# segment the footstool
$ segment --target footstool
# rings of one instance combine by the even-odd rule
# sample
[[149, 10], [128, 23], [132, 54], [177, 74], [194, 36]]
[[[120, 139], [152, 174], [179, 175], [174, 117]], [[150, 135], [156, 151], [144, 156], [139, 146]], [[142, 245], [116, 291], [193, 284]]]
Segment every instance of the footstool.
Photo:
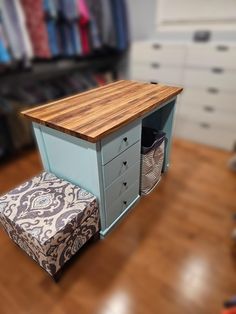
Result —
[[98, 233], [99, 229], [99, 218], [98, 205], [95, 196], [79, 187], [57, 177], [51, 173], [43, 172], [43, 173], [8, 193], [0, 198], [0, 221], [6, 231], [12, 240], [17, 244], [43, 268], [52, 276], [55, 277], [65, 263], [92, 237]]

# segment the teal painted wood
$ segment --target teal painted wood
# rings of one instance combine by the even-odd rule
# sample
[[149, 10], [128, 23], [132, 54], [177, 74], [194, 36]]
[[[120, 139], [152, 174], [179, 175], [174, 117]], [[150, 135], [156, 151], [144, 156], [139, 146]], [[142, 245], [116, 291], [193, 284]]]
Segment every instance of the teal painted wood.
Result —
[[125, 192], [117, 199], [113, 201], [113, 204], [110, 204], [106, 209], [106, 217], [107, 225], [110, 226], [122, 213], [126, 211], [127, 207], [129, 207], [132, 202], [139, 196], [139, 181], [135, 181], [129, 188], [126, 192]]
[[[110, 213], [109, 212], [110, 207], [112, 207], [114, 202], [123, 195], [127, 192], [134, 183], [135, 182], [139, 182], [140, 178], [140, 161], [138, 161], [135, 165], [131, 167], [128, 171], [121, 176], [116, 179], [105, 191], [105, 199], [106, 213]], [[139, 183], [137, 188], [139, 192]]]
[[147, 117], [143, 119], [143, 126], [150, 127], [155, 129], [164, 131], [166, 133], [167, 141], [165, 152], [165, 157], [164, 161], [163, 170], [164, 172], [168, 170], [169, 165], [170, 153], [172, 142], [173, 123], [174, 121], [175, 103], [176, 99], [173, 99], [173, 100], [167, 103], [163, 106], [157, 110], [148, 115]]
[[131, 146], [141, 138], [141, 124], [140, 120], [138, 120], [121, 129], [116, 132], [109, 135], [103, 139], [101, 140], [102, 150], [101, 149], [102, 157], [102, 161], [104, 165]]
[[40, 151], [41, 159], [45, 171], [51, 172], [50, 171], [49, 162], [45, 147], [44, 139], [43, 138], [40, 125], [36, 123], [33, 123], [33, 128], [37, 143], [39, 151]]
[[102, 228], [106, 228], [104, 199], [103, 201], [104, 190], [101, 167], [101, 161], [99, 158], [100, 143], [91, 143], [44, 126], [35, 123], [34, 128], [37, 134], [37, 140], [43, 164], [45, 166], [45, 170], [52, 172], [59, 177], [69, 181], [81, 187], [90, 192], [97, 197], [99, 203]]
[[137, 195], [137, 196], [129, 205], [113, 222], [109, 227], [103, 230], [101, 230], [100, 234], [101, 238], [104, 238], [120, 221], [137, 203], [140, 198], [140, 195]]
[[123, 174], [127, 172], [132, 166], [140, 160], [141, 141], [138, 141], [128, 149], [126, 150], [103, 167], [103, 172], [104, 184], [105, 188], [109, 186], [115, 180]]

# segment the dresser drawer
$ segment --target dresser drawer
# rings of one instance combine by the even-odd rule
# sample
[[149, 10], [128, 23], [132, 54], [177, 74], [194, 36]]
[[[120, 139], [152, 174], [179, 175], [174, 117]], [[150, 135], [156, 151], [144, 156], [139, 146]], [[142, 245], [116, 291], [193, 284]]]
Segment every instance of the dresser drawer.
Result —
[[232, 150], [234, 146], [236, 140], [236, 136], [234, 132], [230, 132], [226, 130], [223, 130], [213, 124], [207, 123], [203, 121], [201, 122], [191, 121], [193, 120], [178, 117], [176, 123], [175, 132], [175, 136], [191, 140], [208, 145], [228, 150]]
[[188, 106], [188, 105], [181, 104], [178, 116], [182, 117], [186, 119], [190, 119], [197, 122], [203, 122], [208, 125], [212, 125], [212, 124], [218, 128], [221, 129], [232, 131], [236, 133], [236, 115], [220, 111], [220, 110], [216, 109], [212, 106], [208, 106], [197, 104], [199, 105], [192, 105]]
[[157, 42], [137, 42], [131, 45], [131, 60], [137, 63], [155, 62], [159, 62], [166, 65], [176, 65], [181, 66], [184, 62], [185, 50], [184, 46], [175, 45], [167, 44], [166, 43], [162, 44]]
[[141, 139], [141, 123], [140, 121], [136, 121], [136, 122], [130, 125], [125, 127], [101, 140], [101, 148], [102, 164], [104, 165], [124, 151], [135, 143]]
[[122, 196], [122, 194], [126, 192], [134, 183], [135, 182], [139, 180], [140, 174], [140, 162], [138, 162], [133, 166], [125, 173], [121, 176], [115, 181], [106, 189], [105, 190], [105, 204], [106, 208], [107, 208], [111, 207], [114, 201]]
[[226, 112], [227, 113], [231, 113], [236, 115], [236, 92], [226, 92], [221, 90], [217, 88], [210, 87], [205, 89], [197, 88], [186, 88], [179, 99], [180, 99], [181, 105], [187, 106], [192, 105], [199, 104], [203, 107], [206, 107], [215, 109]]
[[198, 44], [194, 44], [196, 45], [189, 46], [187, 50], [186, 64], [190, 66], [207, 67], [219, 67], [231, 69], [236, 69], [236, 46], [230, 46], [223, 44], [216, 45]]
[[219, 89], [227, 91], [235, 91], [236, 71], [217, 69], [219, 68], [213, 68], [208, 70], [206, 69], [187, 69], [185, 70], [184, 81], [184, 86], [191, 87], [197, 87], [206, 88], [206, 86], [212, 86]]
[[132, 63], [130, 72], [131, 74], [131, 78], [137, 80], [142, 80], [150, 82], [153, 81], [159, 83], [163, 83], [175, 85], [181, 85], [182, 81], [182, 76], [183, 72], [181, 68], [164, 66], [158, 63], [159, 62], [153, 62], [155, 63], [139, 64], [133, 64]]
[[107, 187], [115, 180], [123, 174], [127, 172], [130, 168], [140, 161], [141, 147], [141, 143], [139, 140], [137, 143], [133, 145], [125, 151], [108, 163], [103, 167], [104, 186]]
[[122, 196], [113, 202], [110, 206], [106, 208], [106, 224], [108, 228], [121, 214], [122, 214], [139, 195], [139, 181], [137, 181], [133, 183], [133, 184], [126, 192], [122, 194]]

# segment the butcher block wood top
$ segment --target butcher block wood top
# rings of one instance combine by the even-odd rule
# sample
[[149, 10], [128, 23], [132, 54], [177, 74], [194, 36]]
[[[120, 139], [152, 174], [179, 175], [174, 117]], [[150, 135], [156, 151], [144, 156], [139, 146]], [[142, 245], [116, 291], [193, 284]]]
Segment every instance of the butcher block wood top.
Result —
[[82, 139], [92, 142], [96, 142], [105, 136], [117, 130], [138, 118], [143, 116], [179, 94], [182, 90], [182, 88], [166, 86], [158, 84], [144, 83], [134, 81], [122, 80], [69, 97], [41, 106], [28, 110], [22, 112], [22, 114], [34, 122], [38, 123]]

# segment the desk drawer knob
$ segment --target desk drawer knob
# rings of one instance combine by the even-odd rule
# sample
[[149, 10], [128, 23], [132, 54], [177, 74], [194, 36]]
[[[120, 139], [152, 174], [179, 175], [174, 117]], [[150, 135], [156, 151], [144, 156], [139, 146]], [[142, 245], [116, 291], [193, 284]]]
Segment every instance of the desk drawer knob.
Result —
[[127, 182], [123, 182], [123, 185], [126, 186], [127, 186]]
[[127, 142], [128, 138], [126, 137], [124, 137], [123, 140], [125, 142]]
[[126, 166], [127, 165], [127, 161], [123, 161], [123, 165]]
[[123, 204], [126, 205], [127, 205], [127, 201], [123, 201]]

